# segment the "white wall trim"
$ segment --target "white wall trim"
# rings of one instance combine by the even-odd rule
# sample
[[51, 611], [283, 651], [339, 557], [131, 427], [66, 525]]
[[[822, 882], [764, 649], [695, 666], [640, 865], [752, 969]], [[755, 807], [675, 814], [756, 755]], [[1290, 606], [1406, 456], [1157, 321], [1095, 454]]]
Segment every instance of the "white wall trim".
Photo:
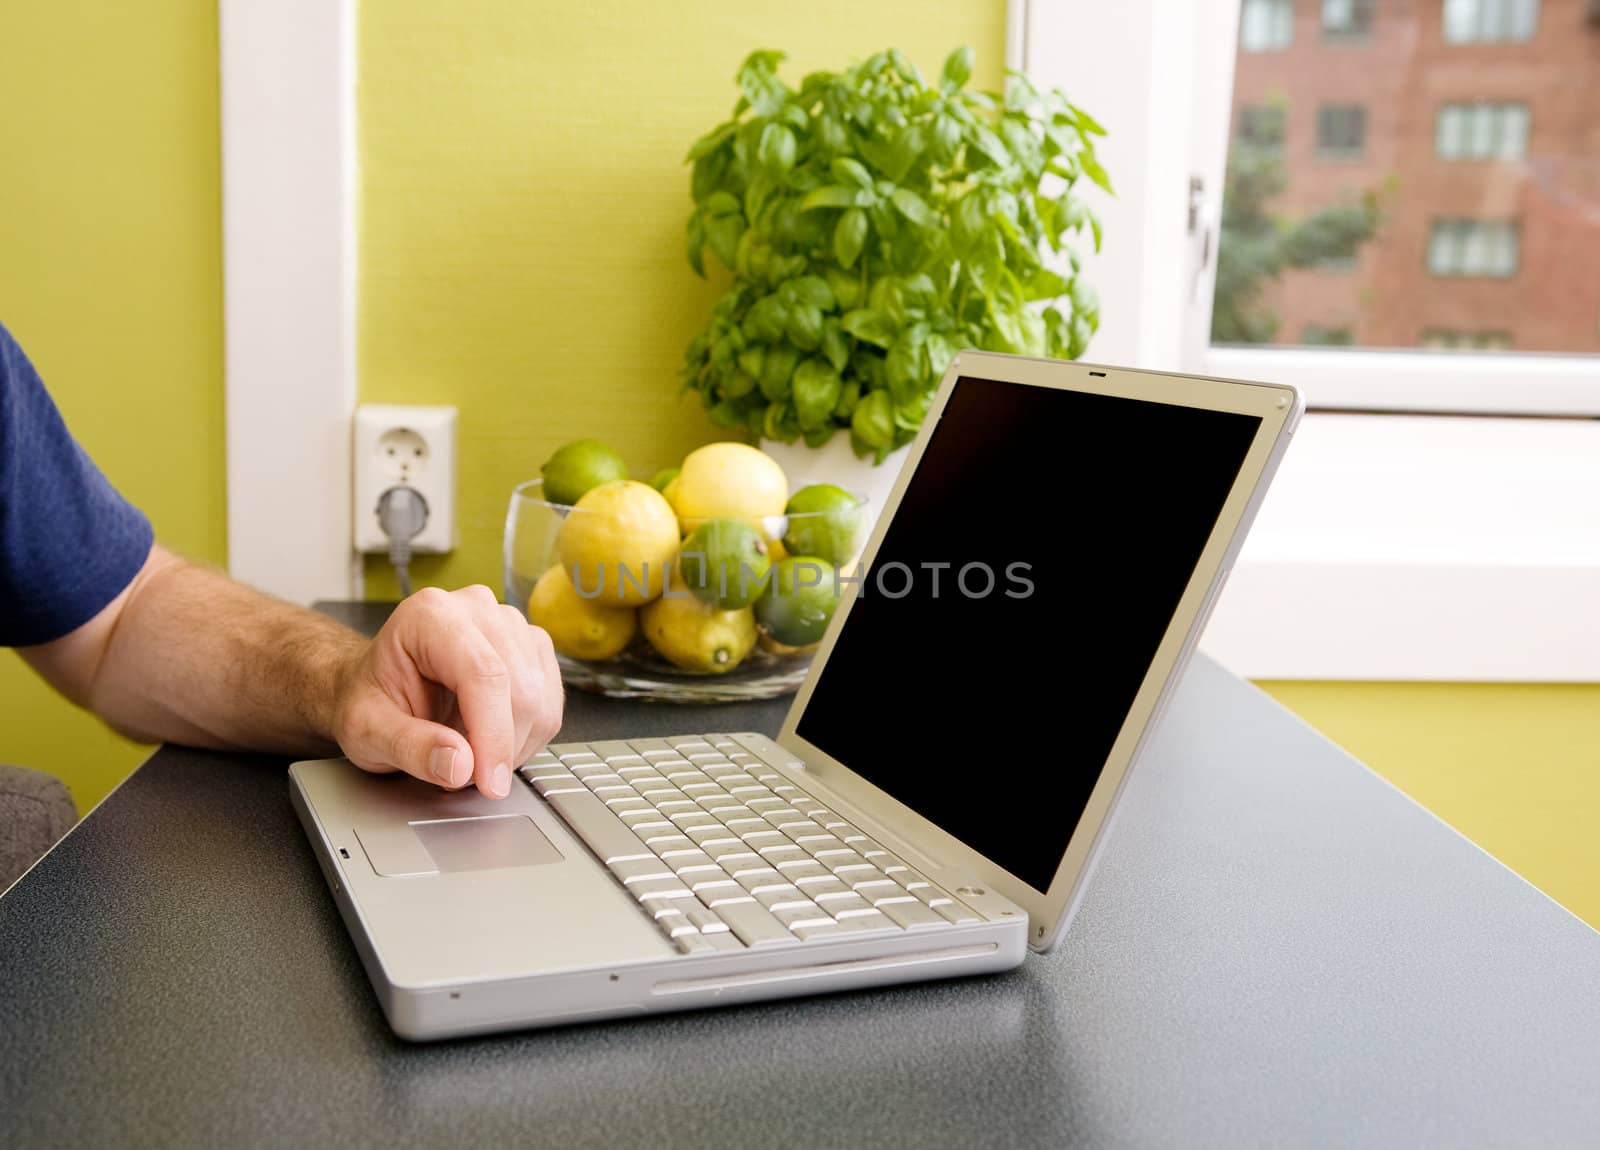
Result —
[[361, 586], [350, 526], [350, 420], [356, 400], [355, 335], [356, 178], [354, 0], [219, 0], [221, 77], [228, 538], [229, 570], [235, 577], [295, 602], [359, 596]]

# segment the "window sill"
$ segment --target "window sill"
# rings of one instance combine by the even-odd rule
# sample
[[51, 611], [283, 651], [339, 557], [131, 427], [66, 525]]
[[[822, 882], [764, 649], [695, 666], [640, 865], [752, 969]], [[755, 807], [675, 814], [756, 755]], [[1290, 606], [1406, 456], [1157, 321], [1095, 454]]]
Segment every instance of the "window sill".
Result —
[[1234, 670], [1251, 678], [1381, 680], [1600, 681], [1600, 427], [1596, 421], [1316, 413], [1305, 418], [1212, 618], [1201, 646]]

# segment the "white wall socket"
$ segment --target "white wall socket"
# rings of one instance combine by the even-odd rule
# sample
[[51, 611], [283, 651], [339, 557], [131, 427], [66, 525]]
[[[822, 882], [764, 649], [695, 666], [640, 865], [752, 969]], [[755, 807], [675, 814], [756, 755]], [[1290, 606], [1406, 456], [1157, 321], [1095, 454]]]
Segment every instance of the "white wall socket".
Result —
[[394, 486], [407, 486], [418, 492], [426, 502], [429, 514], [423, 530], [412, 542], [413, 553], [443, 553], [455, 549], [456, 428], [457, 410], [452, 406], [422, 406], [363, 404], [356, 407], [353, 431], [354, 546], [359, 552], [387, 552], [390, 545], [379, 524], [376, 507], [383, 492]]

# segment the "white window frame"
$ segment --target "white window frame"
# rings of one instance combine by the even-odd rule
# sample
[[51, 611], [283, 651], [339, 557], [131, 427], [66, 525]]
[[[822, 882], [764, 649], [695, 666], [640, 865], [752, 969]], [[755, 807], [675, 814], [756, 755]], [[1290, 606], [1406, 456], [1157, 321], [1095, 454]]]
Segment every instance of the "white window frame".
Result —
[[1099, 152], [1119, 194], [1095, 203], [1104, 224], [1106, 251], [1085, 258], [1085, 270], [1102, 297], [1102, 326], [1087, 354], [1099, 362], [1293, 383], [1304, 389], [1312, 408], [1207, 632], [1205, 645], [1243, 675], [1302, 679], [1600, 681], [1600, 518], [1591, 507], [1600, 479], [1600, 377], [1600, 359], [1541, 354], [1210, 347], [1209, 333], [1215, 238], [1225, 163], [1240, 0], [1133, 0], [1087, 9], [1050, 0], [1013, 0], [1013, 24], [1021, 23], [1024, 67], [1038, 83], [1061, 87], [1112, 130]]

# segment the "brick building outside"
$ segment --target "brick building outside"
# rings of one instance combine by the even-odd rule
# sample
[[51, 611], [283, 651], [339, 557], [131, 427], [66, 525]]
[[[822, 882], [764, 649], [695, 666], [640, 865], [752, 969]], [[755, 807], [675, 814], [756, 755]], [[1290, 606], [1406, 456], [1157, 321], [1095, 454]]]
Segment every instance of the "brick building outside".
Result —
[[1354, 259], [1288, 272], [1266, 287], [1258, 306], [1279, 318], [1275, 342], [1398, 347], [1510, 348], [1521, 351], [1600, 352], [1600, 0], [1244, 0], [1233, 106], [1234, 143], [1278, 151], [1288, 185], [1272, 210], [1294, 219], [1370, 190], [1380, 192], [1383, 223]]

